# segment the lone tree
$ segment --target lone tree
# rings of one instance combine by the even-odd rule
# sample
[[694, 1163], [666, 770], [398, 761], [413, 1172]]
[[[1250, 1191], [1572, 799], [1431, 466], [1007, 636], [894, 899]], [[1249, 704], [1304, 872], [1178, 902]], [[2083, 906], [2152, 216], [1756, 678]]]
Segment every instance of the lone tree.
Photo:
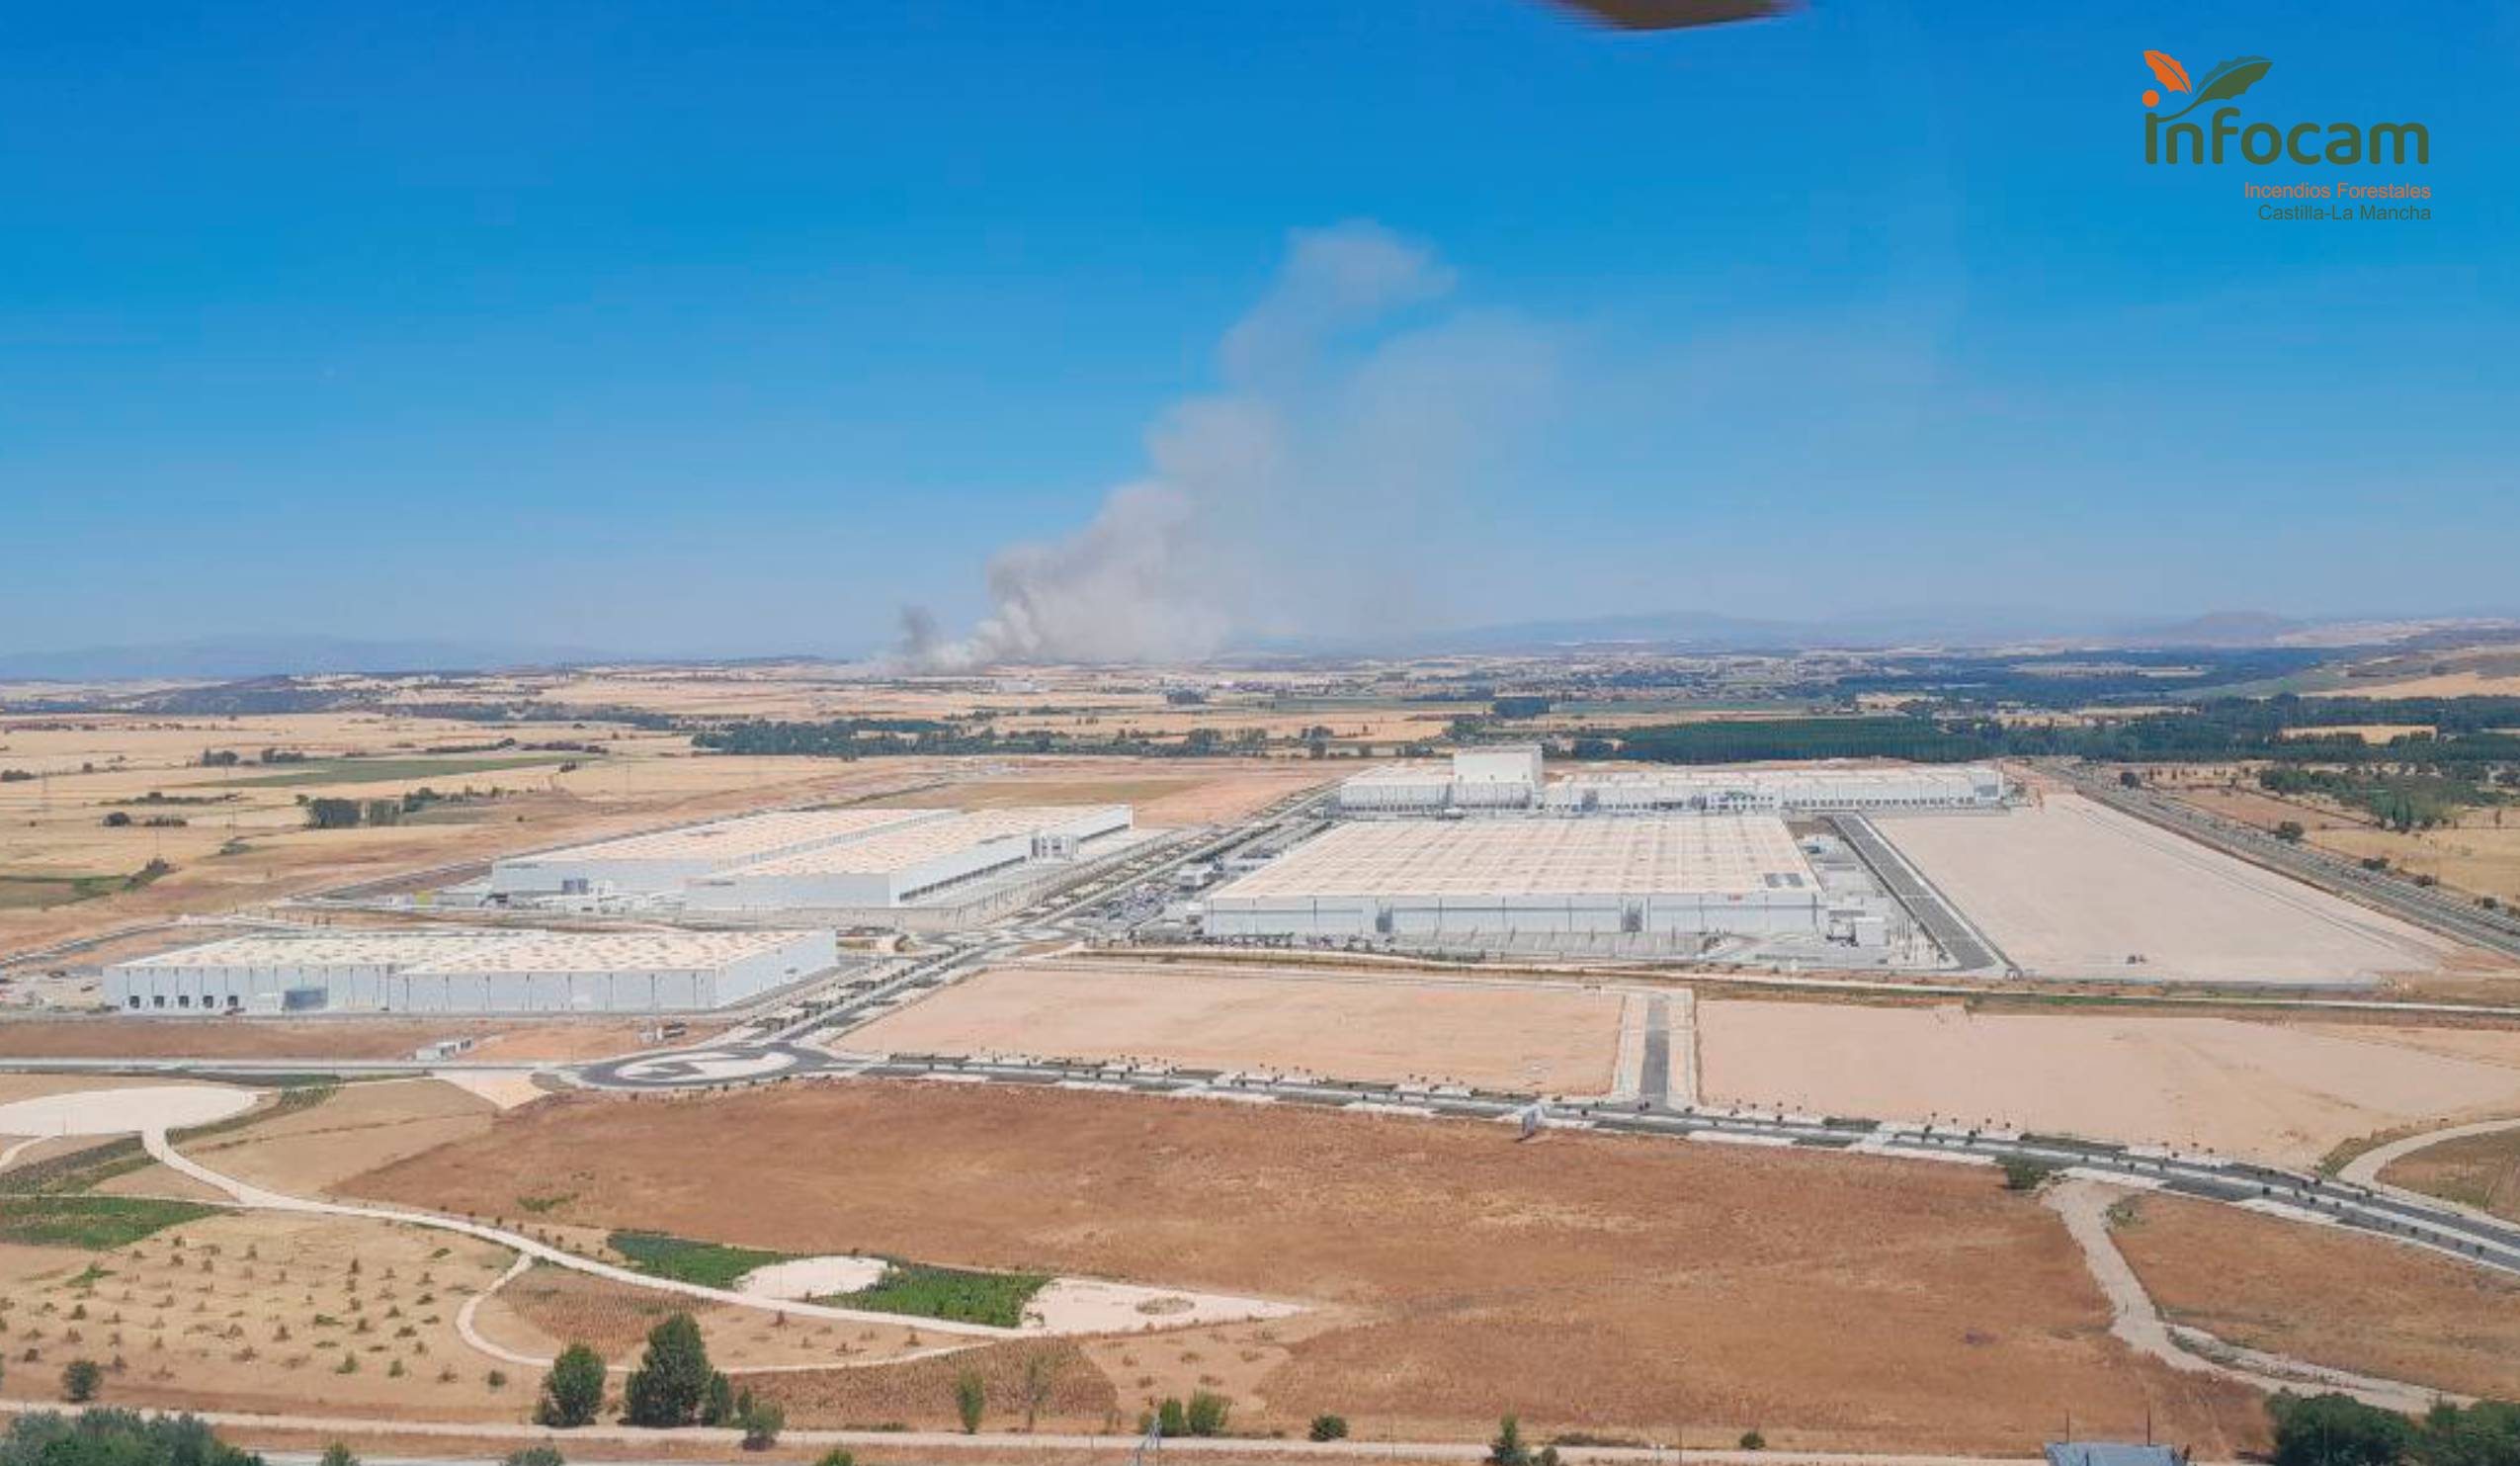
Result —
[[1521, 1434], [1518, 1418], [1512, 1414], [1501, 1418], [1499, 1434], [1492, 1440], [1485, 1460], [1492, 1466], [1531, 1466], [1532, 1455]]
[[594, 1423], [602, 1408], [606, 1383], [605, 1362], [590, 1346], [574, 1342], [557, 1357], [546, 1377], [535, 1417], [537, 1423], [553, 1428], [574, 1428]]
[[720, 1427], [739, 1423], [738, 1402], [730, 1381], [722, 1372], [713, 1372], [709, 1379], [700, 1410], [700, 1423], [706, 1426]]
[[320, 1458], [320, 1466], [360, 1466], [359, 1459], [344, 1442], [336, 1440], [327, 1445]]
[[62, 1375], [62, 1393], [65, 1400], [71, 1403], [87, 1403], [95, 1398], [102, 1383], [103, 1369], [95, 1360], [82, 1358], [70, 1362], [64, 1369]]
[[966, 1368], [958, 1375], [955, 1386], [955, 1397], [958, 1416], [964, 1432], [969, 1434], [977, 1432], [986, 1405], [985, 1386], [977, 1373]]
[[1024, 1428], [1027, 1433], [1034, 1431], [1040, 1411], [1048, 1402], [1054, 1388], [1057, 1370], [1057, 1361], [1046, 1351], [1037, 1349], [1028, 1353], [1024, 1364], [1022, 1386], [1025, 1420]]
[[741, 1443], [746, 1450], [766, 1450], [775, 1446], [785, 1424], [785, 1408], [776, 1402], [757, 1399], [749, 1389], [738, 1396], [735, 1407], [735, 1422], [743, 1433]]
[[675, 1313], [657, 1325], [649, 1335], [639, 1367], [629, 1376], [625, 1392], [625, 1419], [630, 1425], [668, 1428], [690, 1425], [700, 1419], [714, 1382], [721, 1378], [712, 1367], [697, 1324], [689, 1313]]
[[1216, 1436], [1223, 1432], [1231, 1404], [1222, 1396], [1207, 1391], [1197, 1391], [1191, 1396], [1185, 1411], [1185, 1423], [1188, 1434], [1195, 1436]]
[[546, 1444], [524, 1447], [508, 1455], [502, 1462], [502, 1466], [565, 1466], [564, 1458], [556, 1448]]

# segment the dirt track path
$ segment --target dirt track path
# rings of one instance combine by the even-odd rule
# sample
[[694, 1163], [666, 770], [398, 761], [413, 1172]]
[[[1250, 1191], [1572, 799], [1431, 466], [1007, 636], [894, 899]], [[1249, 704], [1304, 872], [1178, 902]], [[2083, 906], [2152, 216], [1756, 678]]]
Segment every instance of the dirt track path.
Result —
[[[798, 1318], [864, 1324], [899, 1325], [902, 1317], [793, 1300], [779, 1300], [649, 1275], [568, 1252], [526, 1236], [476, 1222], [414, 1210], [315, 1200], [265, 1189], [218, 1172], [175, 1151], [162, 1127], [142, 1133], [143, 1146], [152, 1157], [178, 1172], [226, 1194], [238, 1205], [253, 1209], [376, 1220], [457, 1233], [501, 1246], [528, 1257], [648, 1291], [665, 1292]], [[924, 1317], [918, 1327], [940, 1334], [991, 1339], [1027, 1337], [1023, 1331]]]
[[2402, 1382], [2354, 1373], [2228, 1344], [2199, 1331], [2169, 1325], [2109, 1234], [2108, 1208], [2134, 1190], [2076, 1177], [2048, 1186], [2042, 1199], [2057, 1212], [2083, 1252], [2091, 1274], [2111, 1304], [2111, 1335], [2135, 1349], [2183, 1372], [2215, 1374], [2268, 1392], [2306, 1387], [2343, 1392], [2373, 1406], [2417, 1415], [2444, 1399], [2469, 1404], [2468, 1398]]
[[[2390, 1164], [2407, 1156], [2445, 1142], [2520, 1129], [2520, 1118], [2501, 1118], [2454, 1126], [2412, 1135], [2374, 1148], [2356, 1157], [2339, 1170], [2338, 1179], [2384, 1191], [2404, 1194], [2403, 1189], [2388, 1185], [2380, 1179], [2380, 1173]], [[2443, 1198], [2423, 1196], [2422, 1200], [2432, 1204], [2442, 1204]]]

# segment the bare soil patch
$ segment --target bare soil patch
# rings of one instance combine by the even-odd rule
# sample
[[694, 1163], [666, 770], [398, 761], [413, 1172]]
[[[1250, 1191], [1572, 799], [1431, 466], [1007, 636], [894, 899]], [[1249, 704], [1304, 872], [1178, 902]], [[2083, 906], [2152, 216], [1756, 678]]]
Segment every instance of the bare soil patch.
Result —
[[1196, 1067], [1305, 1072], [1334, 1078], [1442, 1080], [1568, 1094], [1600, 1094], [1611, 1088], [1623, 1004], [1622, 994], [1597, 990], [1460, 984], [1295, 973], [1243, 974], [1166, 968], [1138, 971], [1049, 964], [989, 971], [849, 1034], [842, 1041], [852, 1049], [923, 1053], [1018, 1053], [1070, 1060], [1150, 1059]]
[[879, 1369], [849, 1369], [752, 1376], [743, 1382], [760, 1396], [784, 1404], [792, 1421], [841, 1426], [881, 1427], [898, 1423], [943, 1429], [953, 1419], [956, 1381], [967, 1370], [980, 1376], [989, 1406], [981, 1428], [1003, 1431], [1023, 1424], [1026, 1360], [1039, 1358], [1050, 1386], [1036, 1423], [1044, 1429], [1134, 1431], [1135, 1412], [1120, 1413], [1120, 1395], [1108, 1378], [1072, 1342], [1047, 1341], [1001, 1343]]
[[2509, 1399], [2520, 1392], [2520, 1282], [2408, 1246], [2178, 1197], [2152, 1195], [2132, 1202], [2134, 1221], [2112, 1234], [2166, 1318], [2202, 1329], [2232, 1343], [2337, 1367], [2468, 1394]]
[[[1676, 1419], [1813, 1445], [2029, 1451], [2069, 1406], [2094, 1430], [2140, 1430], [2147, 1407], [2162, 1428], [2215, 1454], [2260, 1440], [2259, 1409], [2244, 1392], [2171, 1376], [2109, 1339], [2105, 1307], [2060, 1224], [1978, 1169], [1554, 1133], [1527, 1146], [1502, 1127], [1058, 1091], [857, 1081], [666, 1100], [572, 1095], [501, 1117], [489, 1132], [353, 1181], [362, 1195], [489, 1213], [506, 1210], [522, 1185], [562, 1198], [550, 1210], [566, 1222], [639, 1227], [798, 1252], [880, 1251], [962, 1265], [1042, 1270], [1334, 1305], [1236, 1405], [1240, 1421], [1295, 1429], [1322, 1410], [1390, 1422], [1397, 1433], [1484, 1434], [1503, 1410], [1521, 1410], [1536, 1427], [1657, 1431]], [[914, 1421], [947, 1419], [943, 1391]], [[1134, 1415], [1134, 1374], [1116, 1385]]]
[[1704, 1093], [1715, 1100], [1789, 1105], [1808, 1111], [1888, 1118], [1944, 1118], [2137, 1143], [2204, 1147], [2224, 1154], [2288, 1164], [2311, 1164], [2345, 1140], [2418, 1121], [2477, 1118], [2520, 1110], [2520, 1032], [2275, 1022], [2170, 1015], [1985, 1013], [1958, 1004], [1899, 1006], [1712, 999], [1698, 1003]]
[[185, 1151], [216, 1170], [249, 1182], [294, 1195], [318, 1195], [345, 1178], [449, 1142], [484, 1133], [496, 1106], [457, 1086], [429, 1078], [378, 1080], [345, 1085], [318, 1104], [263, 1120], [240, 1134], [194, 1142]]
[[673, 1312], [690, 1312], [702, 1329], [713, 1362], [725, 1369], [784, 1368], [812, 1363], [858, 1364], [956, 1341], [939, 1335], [921, 1336], [915, 1326], [850, 1325], [808, 1320], [782, 1321], [773, 1314], [639, 1289], [548, 1265], [539, 1265], [500, 1289], [476, 1314], [475, 1328], [489, 1340], [524, 1354], [549, 1358], [571, 1342], [586, 1342], [613, 1364], [635, 1363], [648, 1333]]

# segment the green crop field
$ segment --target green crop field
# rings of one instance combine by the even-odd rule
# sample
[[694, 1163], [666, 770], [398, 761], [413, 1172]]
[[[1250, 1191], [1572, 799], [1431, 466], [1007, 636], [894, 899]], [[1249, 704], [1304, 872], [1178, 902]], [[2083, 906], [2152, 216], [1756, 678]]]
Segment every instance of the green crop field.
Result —
[[618, 1231], [611, 1234], [607, 1242], [634, 1270], [660, 1277], [729, 1290], [744, 1274], [754, 1269], [794, 1259], [791, 1254], [690, 1240], [657, 1233]]
[[220, 1208], [198, 1203], [135, 1197], [88, 1196], [26, 1196], [0, 1198], [0, 1242], [18, 1245], [79, 1248], [94, 1250], [107, 1250], [126, 1246], [164, 1229], [220, 1213]]
[[431, 779], [449, 779], [522, 768], [549, 766], [588, 757], [579, 753], [554, 752], [546, 754], [512, 755], [489, 758], [441, 757], [431, 758], [336, 758], [274, 766], [283, 771], [249, 775], [218, 781], [225, 786], [243, 788], [300, 786], [304, 785], [402, 782]]
[[[881, 1282], [859, 1291], [816, 1297], [810, 1301], [835, 1307], [1012, 1328], [1020, 1326], [1027, 1303], [1051, 1279], [1046, 1274], [978, 1272], [887, 1259], [889, 1269]], [[655, 1233], [618, 1231], [609, 1235], [608, 1244], [633, 1269], [653, 1276], [731, 1290], [747, 1272], [798, 1258], [796, 1254], [710, 1243]]]
[[882, 1281], [866, 1289], [818, 1298], [813, 1301], [841, 1307], [1012, 1328], [1022, 1325], [1025, 1306], [1051, 1278], [1043, 1274], [978, 1272], [894, 1261]]
[[29, 873], [0, 873], [0, 909], [39, 909], [97, 898], [124, 888], [129, 877], [111, 874], [85, 874], [67, 875]]

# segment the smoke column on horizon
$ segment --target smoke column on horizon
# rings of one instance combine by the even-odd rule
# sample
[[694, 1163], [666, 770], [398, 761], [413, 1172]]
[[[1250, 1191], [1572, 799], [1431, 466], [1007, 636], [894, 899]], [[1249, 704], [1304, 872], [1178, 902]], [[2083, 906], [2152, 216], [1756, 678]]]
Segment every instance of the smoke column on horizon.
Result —
[[991, 611], [964, 638], [947, 638], [926, 609], [904, 608], [899, 661], [919, 670], [957, 671], [1010, 663], [1189, 661], [1215, 654], [1234, 638], [1385, 630], [1415, 611], [1428, 566], [1411, 562], [1430, 517], [1458, 504], [1529, 404], [1546, 393], [1555, 370], [1550, 342], [1516, 321], [1453, 314], [1394, 330], [1394, 318], [1447, 297], [1455, 279], [1430, 251], [1369, 221], [1295, 232], [1288, 255], [1266, 295], [1224, 334], [1218, 353], [1223, 391], [1176, 404], [1147, 432], [1148, 476], [1112, 489], [1089, 524], [1058, 540], [1015, 544], [994, 555], [986, 575]]

